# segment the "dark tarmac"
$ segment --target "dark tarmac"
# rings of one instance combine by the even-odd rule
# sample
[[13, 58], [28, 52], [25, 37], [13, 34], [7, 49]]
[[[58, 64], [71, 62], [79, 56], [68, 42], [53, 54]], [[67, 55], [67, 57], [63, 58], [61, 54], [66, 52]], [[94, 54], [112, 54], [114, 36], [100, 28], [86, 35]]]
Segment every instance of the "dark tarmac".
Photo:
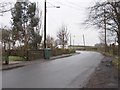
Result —
[[10, 70], [3, 71], [2, 74], [2, 87], [5, 88], [81, 88], [85, 85], [88, 80], [90, 75], [94, 72], [95, 68], [97, 67], [104, 56], [99, 53], [95, 52], [80, 51], [81, 54], [78, 54], [70, 57], [62, 58], [54, 60], [47, 61], [43, 63], [36, 63], [23, 67]]

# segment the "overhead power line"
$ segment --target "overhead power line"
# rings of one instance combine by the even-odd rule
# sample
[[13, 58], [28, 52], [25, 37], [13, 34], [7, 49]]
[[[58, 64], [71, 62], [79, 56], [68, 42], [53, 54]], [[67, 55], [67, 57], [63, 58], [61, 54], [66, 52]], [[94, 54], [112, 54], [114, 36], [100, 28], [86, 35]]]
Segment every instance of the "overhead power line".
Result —
[[[69, 7], [73, 9], [81, 11], [80, 10], [80, 6], [79, 8], [74, 5], [74, 6], [69, 3], [71, 2], [68, 3], [67, 1], [67, 3], [54, 0], [55, 2], [60, 4], [61, 5]], [[74, 4], [75, 4], [75, 3], [74, 2]]]
[[74, 2], [70, 2], [69, 0], [65, 0], [67, 3], [75, 7], [80, 8], [81, 8], [80, 5], [79, 5]]

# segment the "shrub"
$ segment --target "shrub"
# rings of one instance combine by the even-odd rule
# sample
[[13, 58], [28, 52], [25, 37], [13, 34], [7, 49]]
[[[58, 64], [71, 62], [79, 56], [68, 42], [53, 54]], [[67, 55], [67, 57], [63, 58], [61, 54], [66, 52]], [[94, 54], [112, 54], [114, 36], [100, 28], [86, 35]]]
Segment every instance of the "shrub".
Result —
[[120, 71], [120, 61], [117, 56], [116, 58], [114, 58], [113, 62], [112, 60], [113, 65], [119, 69]]
[[55, 56], [65, 54], [75, 53], [75, 50], [73, 49], [52, 49], [51, 54], [51, 56]]

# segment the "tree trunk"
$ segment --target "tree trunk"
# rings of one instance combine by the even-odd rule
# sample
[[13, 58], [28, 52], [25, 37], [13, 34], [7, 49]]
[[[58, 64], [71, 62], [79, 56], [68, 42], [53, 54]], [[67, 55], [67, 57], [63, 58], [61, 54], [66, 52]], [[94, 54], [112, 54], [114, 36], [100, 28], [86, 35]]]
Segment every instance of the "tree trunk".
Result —
[[120, 61], [120, 25], [119, 27], [118, 31], [119, 30], [117, 34], [118, 39], [117, 43], [118, 41], [118, 58]]
[[34, 46], [36, 47], [34, 47], [36, 51], [38, 48], [37, 49], [37, 44], [36, 42]]
[[5, 56], [5, 65], [8, 65], [9, 63], [9, 50], [5, 50], [6, 55]]
[[3, 49], [6, 50], [6, 43], [4, 41], [4, 45]]
[[118, 55], [120, 61], [120, 33], [118, 36]]
[[62, 46], [63, 50], [64, 48], [64, 43]]

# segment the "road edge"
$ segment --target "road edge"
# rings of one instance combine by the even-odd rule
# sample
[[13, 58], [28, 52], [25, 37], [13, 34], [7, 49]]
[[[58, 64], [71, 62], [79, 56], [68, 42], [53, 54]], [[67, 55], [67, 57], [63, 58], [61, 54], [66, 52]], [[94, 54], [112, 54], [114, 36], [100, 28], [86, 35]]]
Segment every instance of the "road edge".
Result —
[[2, 68], [0, 70], [4, 71], [5, 70], [9, 70], [18, 68], [26, 66], [32, 64], [37, 61], [43, 61], [39, 63], [42, 63], [48, 61], [62, 58], [68, 57], [79, 54], [81, 53], [74, 53], [72, 54], [66, 54], [54, 57], [49, 58], [51, 59], [45, 60], [44, 59], [40, 60], [40, 59], [32, 61], [26, 61], [25, 63], [25, 61], [21, 63], [18, 63], [13, 65], [9, 65], [5, 67], [4, 68], [2, 64]]

